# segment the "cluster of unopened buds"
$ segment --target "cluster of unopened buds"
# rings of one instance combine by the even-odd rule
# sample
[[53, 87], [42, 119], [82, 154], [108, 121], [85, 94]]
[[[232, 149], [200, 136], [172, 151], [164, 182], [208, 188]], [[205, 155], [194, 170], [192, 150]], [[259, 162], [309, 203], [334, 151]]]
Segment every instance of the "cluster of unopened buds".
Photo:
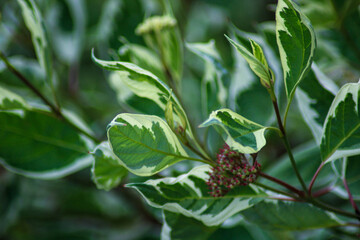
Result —
[[219, 197], [223, 196], [232, 189], [237, 186], [244, 186], [254, 182], [256, 180], [261, 167], [261, 165], [254, 158], [251, 164], [244, 154], [231, 150], [226, 143], [217, 156], [217, 161], [216, 166], [212, 167], [212, 171], [209, 173], [210, 177], [207, 183], [210, 190], [210, 194], [214, 197]]

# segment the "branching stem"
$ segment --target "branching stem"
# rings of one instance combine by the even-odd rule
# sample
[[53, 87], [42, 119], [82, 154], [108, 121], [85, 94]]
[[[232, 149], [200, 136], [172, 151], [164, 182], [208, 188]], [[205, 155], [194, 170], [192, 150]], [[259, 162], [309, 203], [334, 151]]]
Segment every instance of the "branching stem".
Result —
[[272, 97], [273, 100], [272, 101], [275, 112], [280, 131], [281, 131], [282, 135], [281, 137], [283, 141], [287, 151], [292, 165], [298, 179], [306, 195], [307, 195], [307, 188], [304, 181], [301, 176], [296, 165], [296, 163], [290, 146], [286, 133], [284, 126], [282, 122], [277, 102], [276, 97]]
[[325, 164], [323, 163], [325, 162], [321, 162], [321, 163], [315, 173], [309, 185], [308, 189], [308, 193], [311, 197], [311, 194], [312, 188], [321, 170]]

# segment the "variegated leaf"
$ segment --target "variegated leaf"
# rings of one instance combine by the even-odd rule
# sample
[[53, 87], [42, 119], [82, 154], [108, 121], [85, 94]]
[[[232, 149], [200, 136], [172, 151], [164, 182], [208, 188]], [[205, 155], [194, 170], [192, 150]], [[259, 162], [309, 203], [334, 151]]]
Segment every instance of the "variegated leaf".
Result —
[[0, 110], [4, 110], [19, 109], [29, 108], [29, 106], [25, 100], [20, 96], [0, 86]]
[[316, 46], [316, 40], [314, 31], [309, 21], [305, 15], [303, 15], [298, 6], [291, 0], [279, 0], [278, 3], [276, 13], [276, 29], [277, 43], [279, 48], [280, 56], [284, 74], [285, 88], [288, 99], [288, 103], [290, 103], [294, 95], [296, 87], [305, 76], [308, 70], [310, 69]]
[[[169, 88], [162, 82], [155, 75], [148, 71], [141, 68], [136, 65], [127, 62], [113, 61], [106, 61], [98, 59], [94, 56], [94, 52], [92, 52], [92, 58], [99, 66], [112, 71], [117, 71], [120, 76], [121, 81], [135, 94], [140, 97], [148, 99], [155, 102], [162, 110], [165, 110], [167, 103], [169, 99], [174, 103], [174, 120], [178, 126], [182, 126], [186, 131], [188, 138], [194, 140], [194, 136], [192, 131], [187, 117], [184, 110], [178, 100]], [[186, 122], [186, 126], [183, 126], [183, 122]], [[198, 146], [199, 151], [203, 150]], [[193, 144], [197, 145], [196, 140]], [[207, 154], [203, 152], [204, 156]]]
[[35, 49], [36, 55], [41, 66], [45, 72], [50, 85], [52, 84], [52, 64], [50, 52], [50, 47], [46, 35], [45, 26], [43, 22], [41, 14], [34, 1], [35, 0], [17, 0], [22, 10], [22, 14], [24, 19], [25, 24], [31, 33], [32, 39]]
[[198, 160], [188, 156], [176, 136], [167, 124], [159, 117], [150, 115], [132, 114], [123, 113], [116, 116], [110, 124], [109, 124], [107, 133], [108, 135], [109, 143], [114, 153], [120, 160], [125, 167], [131, 172], [137, 175], [144, 176], [149, 176], [154, 174], [181, 160]]
[[206, 226], [201, 222], [193, 218], [185, 216], [181, 214], [167, 211], [163, 209], [163, 224], [161, 234], [161, 240], [171, 240], [175, 239], [180, 240], [188, 240], [190, 235], [192, 240], [207, 240], [210, 236], [218, 227], [210, 227]]
[[323, 131], [321, 143], [321, 152], [322, 160], [328, 162], [342, 157], [360, 154], [360, 112], [359, 114], [360, 106], [360, 83], [349, 83], [342, 87], [337, 94], [330, 108], [325, 121]]
[[[249, 119], [258, 123], [267, 125], [272, 124], [275, 118], [273, 118], [274, 114], [272, 103], [269, 99], [269, 92], [263, 87], [242, 56], [234, 49], [233, 53], [235, 60], [234, 70], [231, 87], [229, 89], [231, 98], [230, 99], [229, 104], [230, 109], [235, 109], [237, 113]], [[234, 35], [234, 39], [250, 51], [252, 51], [251, 45], [248, 40], [251, 39], [261, 46], [270, 68], [274, 73], [274, 79], [282, 79], [282, 71], [280, 61], [262, 34], [247, 33], [234, 27], [232, 29]], [[282, 81], [275, 81], [274, 86], [274, 90], [279, 99], [282, 99], [281, 90], [283, 87]], [[248, 108], [249, 104], [251, 104], [252, 108]], [[275, 35], [275, 24], [274, 26], [274, 37]], [[235, 104], [236, 108], [231, 105]]]
[[296, 202], [286, 202], [271, 200], [266, 200], [242, 212], [242, 214], [246, 220], [262, 228], [274, 230], [286, 230], [291, 231], [311, 229], [341, 226], [345, 224], [333, 214], [313, 206], [308, 203]]
[[222, 65], [220, 56], [215, 47], [215, 42], [216, 41], [212, 40], [207, 43], [189, 43], [186, 45], [189, 50], [200, 57], [205, 61], [205, 71], [204, 77], [202, 81], [202, 107], [205, 111], [206, 116], [215, 110], [226, 106], [228, 97], [227, 95], [227, 91], [225, 87], [229, 82], [229, 75], [226, 69]]
[[311, 131], [318, 145], [320, 145], [323, 125], [325, 121], [326, 115], [330, 107], [333, 100], [338, 89], [336, 85], [329, 79], [313, 64], [312, 68], [304, 79], [299, 86], [299, 88], [296, 93], [296, 97], [301, 114]]
[[93, 166], [91, 170], [92, 174], [92, 178], [96, 185], [100, 189], [109, 190], [119, 185], [122, 180], [127, 176], [128, 171], [121, 165], [121, 161], [117, 158], [111, 150], [108, 142], [103, 142], [99, 145], [98, 145], [92, 154], [94, 158]]
[[260, 125], [245, 118], [229, 109], [220, 109], [211, 113], [208, 119], [203, 123], [199, 126], [202, 127], [215, 126], [218, 131], [222, 133], [224, 139], [229, 146], [233, 149], [242, 153], [255, 153], [261, 150], [262, 147], [265, 146], [266, 142], [264, 135], [266, 127]]
[[253, 71], [260, 79], [262, 83], [264, 82], [267, 86], [271, 86], [272, 76], [267, 64], [267, 62], [265, 66], [264, 61], [266, 62], [263, 52], [260, 46], [252, 40], [250, 40], [253, 52], [251, 52], [245, 47], [237, 43], [228, 37], [226, 36], [228, 40], [245, 59], [248, 63], [250, 67]]
[[29, 177], [45, 179], [53, 179], [65, 176], [91, 165], [92, 157], [88, 154], [89, 150], [93, 148], [93, 144], [91, 140], [76, 131], [72, 125], [53, 116], [50, 112], [38, 109], [15, 109], [11, 110], [0, 111], [0, 137], [1, 141], [0, 148], [0, 163], [10, 171]]
[[217, 226], [233, 215], [245, 209], [249, 208], [263, 200], [267, 195], [257, 187], [252, 185], [236, 187], [221, 198], [214, 198], [210, 196], [206, 181], [210, 176], [206, 173], [211, 170], [209, 165], [203, 165], [193, 169], [188, 173], [175, 178], [171, 177], [155, 180], [149, 180], [144, 183], [135, 183], [127, 184], [128, 187], [135, 188], [144, 197], [148, 204], [154, 207], [163, 209], [170, 212], [179, 213], [188, 217], [194, 218], [202, 222], [208, 226]]

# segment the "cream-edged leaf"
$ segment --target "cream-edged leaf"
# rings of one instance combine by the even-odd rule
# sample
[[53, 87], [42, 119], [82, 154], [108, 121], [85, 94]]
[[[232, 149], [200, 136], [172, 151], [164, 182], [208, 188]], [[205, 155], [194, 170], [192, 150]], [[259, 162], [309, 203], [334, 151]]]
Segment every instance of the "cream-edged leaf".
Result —
[[291, 102], [296, 88], [300, 82], [306, 75], [311, 66], [316, 46], [316, 40], [314, 31], [307, 17], [302, 13], [297, 5], [291, 0], [279, 0], [277, 5], [276, 16], [276, 34], [284, 76], [285, 88], [289, 103]]
[[341, 88], [333, 101], [325, 120], [321, 142], [321, 152], [322, 160], [328, 162], [343, 157], [356, 155], [360, 154], [360, 116], [359, 112], [360, 108], [360, 83], [348, 83]]
[[179, 213], [187, 217], [191, 217], [196, 219], [208, 226], [217, 226], [233, 215], [241, 211], [251, 207], [261, 201], [268, 195], [254, 185], [236, 187], [221, 198], [214, 198], [210, 196], [206, 181], [210, 176], [206, 173], [211, 170], [209, 165], [203, 165], [193, 169], [188, 173], [175, 177], [171, 177], [155, 180], [149, 180], [144, 183], [135, 183], [127, 184], [128, 187], [135, 188], [145, 199], [151, 206], [175, 213]]
[[150, 115], [132, 114], [124, 113], [116, 116], [110, 124], [109, 124], [107, 132], [109, 143], [114, 153], [120, 160], [123, 166], [127, 168], [131, 172], [137, 175], [144, 176], [149, 176], [154, 174], [181, 160], [194, 159], [188, 156], [176, 136], [164, 120], [156, 116]]
[[234, 112], [229, 109], [221, 109], [211, 113], [209, 117], [205, 122], [199, 126], [202, 127], [214, 126], [222, 135], [227, 144], [233, 149], [242, 153], [249, 153], [247, 154], [255, 153], [261, 150], [261, 148], [265, 146], [266, 142], [264, 134], [265, 134], [266, 127], [253, 122]]

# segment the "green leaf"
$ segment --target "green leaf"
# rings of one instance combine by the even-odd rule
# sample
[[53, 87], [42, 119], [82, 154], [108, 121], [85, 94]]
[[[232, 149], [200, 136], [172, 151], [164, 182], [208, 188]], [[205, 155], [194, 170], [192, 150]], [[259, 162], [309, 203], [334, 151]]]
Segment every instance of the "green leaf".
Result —
[[310, 229], [322, 228], [340, 226], [344, 224], [333, 214], [325, 211], [306, 203], [294, 202], [284, 202], [280, 201], [266, 200], [242, 212], [242, 214], [246, 220], [262, 228], [274, 230], [283, 230], [294, 231]]
[[0, 110], [22, 109], [30, 108], [26, 102], [23, 98], [16, 94], [0, 86]]
[[263, 85], [264, 83], [268, 86], [272, 86], [272, 76], [267, 64], [265, 66], [263, 62], [264, 61], [266, 62], [263, 52], [260, 46], [252, 40], [250, 38], [251, 45], [254, 47], [252, 48], [254, 52], [252, 53], [245, 47], [237, 43], [228, 37], [226, 36], [228, 40], [245, 59], [248, 63], [250, 67], [253, 71], [260, 79]]
[[227, 94], [227, 90], [224, 86], [229, 84], [229, 75], [227, 70], [222, 66], [222, 62], [220, 56], [215, 47], [215, 40], [211, 40], [207, 43], [189, 43], [185, 46], [192, 52], [197, 55], [204, 60], [205, 64], [204, 76], [202, 82], [201, 90], [202, 94], [202, 107], [205, 113], [205, 116], [209, 115], [212, 111], [226, 106], [228, 98]]
[[322, 160], [328, 162], [342, 157], [360, 154], [360, 144], [359, 140], [360, 136], [360, 113], [359, 115], [360, 105], [360, 83], [350, 83], [345, 85], [340, 89], [332, 103], [325, 121], [323, 131], [321, 143], [321, 152]]
[[196, 240], [207, 240], [210, 236], [218, 227], [210, 227], [206, 226], [201, 222], [193, 218], [189, 217], [176, 213], [171, 212], [164, 210], [163, 213], [163, 225], [161, 235], [161, 239], [164, 240], [176, 239], [179, 240], [187, 240], [191, 235], [191, 239]]
[[44, 70], [46, 74], [48, 82], [52, 85], [52, 68], [51, 53], [49, 44], [45, 34], [46, 34], [45, 27], [41, 14], [34, 1], [32, 0], [17, 0], [22, 10], [22, 14], [24, 19], [25, 24], [31, 33], [32, 39], [33, 44], [35, 48], [36, 55], [41, 66]]
[[96, 185], [100, 189], [109, 190], [119, 185], [123, 179], [127, 176], [128, 171], [121, 165], [121, 161], [115, 156], [111, 150], [108, 142], [103, 142], [96, 147], [93, 153], [94, 160], [93, 165], [91, 170], [92, 174], [92, 178]]
[[108, 127], [108, 135], [109, 143], [114, 153], [120, 160], [125, 167], [131, 172], [137, 175], [144, 176], [149, 176], [161, 171], [171, 165], [179, 161], [188, 159], [197, 160], [188, 156], [176, 136], [167, 124], [159, 117], [150, 115], [130, 114], [123, 113], [115, 117]]
[[206, 181], [209, 176], [210, 166], [204, 165], [192, 169], [189, 173], [180, 176], [175, 178], [171, 177], [155, 180], [149, 180], [144, 183], [135, 183], [127, 184], [128, 187], [135, 188], [145, 199], [151, 206], [190, 217], [194, 218], [202, 222], [207, 226], [217, 226], [233, 215], [256, 204], [268, 195], [253, 185], [237, 187], [227, 193], [227, 195], [221, 198], [214, 198], [208, 194], [209, 190]]
[[302, 14], [298, 6], [290, 0], [279, 0], [278, 3], [276, 13], [276, 34], [284, 76], [285, 88], [288, 99], [288, 103], [290, 103], [294, 95], [296, 87], [305, 76], [308, 70], [310, 69], [313, 58], [316, 45], [315, 33], [309, 21], [306, 16]]
[[299, 108], [303, 118], [309, 127], [318, 145], [320, 145], [323, 125], [325, 121], [326, 115], [335, 96], [335, 94], [338, 90], [336, 85], [329, 80], [314, 64], [312, 68], [299, 86], [299, 88], [296, 93], [296, 97], [298, 104]]
[[87, 153], [92, 147], [92, 142], [80, 134], [69, 124], [53, 116], [49, 112], [40, 110], [15, 110], [11, 111], [0, 111], [0, 139], [4, 139], [0, 145], [0, 163], [10, 171], [30, 177], [46, 179], [52, 179], [62, 177], [89, 166], [91, 163], [91, 156]]
[[266, 142], [264, 135], [266, 127], [260, 125], [251, 121], [232, 111], [228, 109], [221, 109], [211, 113], [209, 117], [205, 122], [200, 125], [200, 127], [207, 127], [213, 125], [217, 127], [216, 129], [223, 134], [223, 137], [227, 144], [233, 149], [242, 153], [255, 153], [261, 150], [262, 147], [265, 146]]

